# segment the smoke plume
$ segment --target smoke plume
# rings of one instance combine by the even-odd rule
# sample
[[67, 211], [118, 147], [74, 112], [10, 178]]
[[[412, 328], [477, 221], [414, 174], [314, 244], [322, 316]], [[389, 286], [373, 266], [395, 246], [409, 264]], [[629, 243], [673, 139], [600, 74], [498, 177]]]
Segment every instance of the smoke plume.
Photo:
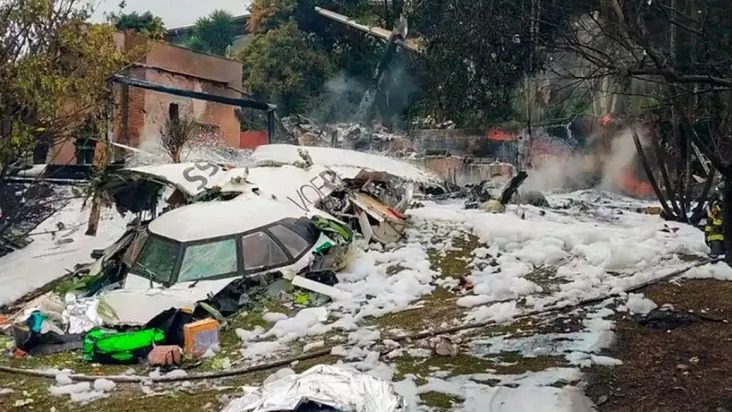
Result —
[[[589, 137], [584, 148], [573, 154], [557, 158], [546, 159], [529, 172], [529, 176], [523, 188], [529, 190], [548, 191], [573, 190], [598, 187], [604, 190], [623, 192], [627, 191], [626, 184], [627, 174], [632, 171], [636, 161], [637, 154], [630, 128], [625, 128], [614, 134], [608, 135], [597, 133]], [[641, 142], [645, 145], [644, 133], [640, 132]]]

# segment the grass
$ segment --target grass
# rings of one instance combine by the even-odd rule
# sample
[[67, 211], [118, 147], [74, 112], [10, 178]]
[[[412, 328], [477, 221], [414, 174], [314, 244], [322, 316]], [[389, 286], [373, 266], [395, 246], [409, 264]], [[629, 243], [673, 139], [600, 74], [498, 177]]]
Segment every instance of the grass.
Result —
[[432, 248], [428, 250], [428, 257], [431, 263], [432, 269], [440, 273], [440, 277], [449, 277], [460, 278], [468, 275], [472, 272], [468, 266], [472, 258], [472, 252], [481, 245], [479, 239], [475, 236], [471, 234], [465, 234], [466, 237], [459, 236], [452, 239], [452, 248], [446, 251], [443, 256], [439, 250]]
[[530, 273], [525, 276], [526, 279], [542, 287], [542, 295], [549, 295], [558, 289], [558, 284], [563, 283], [569, 283], [566, 280], [557, 278], [557, 266], [538, 266]]
[[563, 358], [547, 356], [523, 357], [519, 352], [503, 352], [487, 358], [479, 357], [465, 353], [461, 353], [454, 357], [433, 356], [426, 358], [412, 357], [406, 355], [395, 359], [396, 372], [395, 377], [403, 378], [408, 375], [413, 375], [424, 383], [426, 378], [430, 376], [436, 371], [447, 372], [449, 377], [487, 373], [500, 374], [520, 374], [528, 372], [537, 372], [549, 368], [562, 366], [566, 364]]
[[547, 356], [525, 357], [521, 354], [517, 352], [503, 352], [495, 356], [495, 361], [499, 363], [493, 367], [499, 374], [522, 374], [528, 372], [538, 372], [550, 368], [567, 365], [563, 358]]
[[[466, 309], [456, 305], [455, 302], [458, 297], [456, 293], [438, 285], [431, 294], [423, 297], [421, 301], [422, 306], [400, 312], [387, 314], [372, 321], [376, 325], [384, 329], [399, 329], [409, 332], [414, 332], [429, 328], [437, 328], [444, 323], [450, 323], [464, 316]], [[450, 277], [457, 278], [464, 277], [471, 272], [468, 266], [472, 258], [472, 253], [480, 244], [478, 238], [466, 233], [465, 236], [458, 236], [452, 239], [452, 245], [460, 250], [448, 250], [443, 257], [437, 248], [428, 250], [428, 258], [431, 265], [431, 269], [439, 273], [442, 278]], [[398, 273], [399, 266], [395, 266], [394, 273]]]
[[100, 366], [96, 364], [84, 361], [81, 357], [81, 351], [76, 351], [39, 356], [30, 356], [23, 358], [0, 357], [0, 364], [7, 366], [16, 368], [35, 369], [45, 369], [49, 368], [64, 369], [70, 369], [77, 373], [83, 374], [108, 375], [122, 374], [131, 367], [137, 371], [141, 371], [145, 367], [138, 365], [108, 365]]
[[220, 339], [221, 351], [217, 356], [204, 360], [199, 368], [199, 371], [206, 371], [215, 370], [214, 364], [220, 359], [227, 357], [232, 361], [241, 357], [238, 352], [241, 347], [241, 341], [235, 331], [239, 329], [251, 330], [257, 327], [261, 327], [266, 330], [272, 325], [263, 319], [263, 315], [268, 312], [272, 312], [283, 313], [289, 316], [296, 312], [296, 309], [289, 308], [280, 302], [272, 299], [266, 299], [259, 303], [259, 308], [251, 311], [243, 312], [229, 319], [227, 326], [221, 330], [219, 338]]
[[395, 377], [403, 378], [408, 375], [413, 375], [418, 378], [425, 378], [431, 376], [435, 370], [446, 371], [451, 376], [485, 373], [492, 371], [493, 363], [487, 360], [467, 354], [461, 353], [454, 357], [433, 356], [426, 358], [412, 357], [406, 355], [395, 359], [396, 372]]
[[439, 411], [448, 411], [452, 409], [453, 405], [461, 403], [461, 399], [458, 397], [438, 392], [427, 392], [419, 395], [423, 405], [433, 408]]

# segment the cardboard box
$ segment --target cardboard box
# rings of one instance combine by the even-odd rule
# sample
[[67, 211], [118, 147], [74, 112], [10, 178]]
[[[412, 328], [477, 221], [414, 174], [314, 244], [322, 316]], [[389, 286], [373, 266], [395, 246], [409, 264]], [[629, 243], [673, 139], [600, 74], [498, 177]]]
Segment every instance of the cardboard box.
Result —
[[214, 319], [210, 318], [184, 325], [184, 352], [188, 355], [196, 357], [200, 357], [210, 349], [218, 351], [220, 347], [219, 340], [219, 322]]

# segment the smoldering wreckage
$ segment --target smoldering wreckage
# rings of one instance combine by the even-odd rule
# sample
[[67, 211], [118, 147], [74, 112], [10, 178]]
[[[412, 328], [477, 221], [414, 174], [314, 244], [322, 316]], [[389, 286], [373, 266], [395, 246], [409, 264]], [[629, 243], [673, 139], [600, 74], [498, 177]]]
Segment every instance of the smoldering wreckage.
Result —
[[[434, 174], [404, 161], [343, 149], [266, 144], [252, 154], [254, 165], [243, 168], [208, 162], [146, 166], [117, 170], [98, 183], [102, 199], [122, 213], [136, 216], [122, 237], [107, 249], [92, 252], [93, 264], [80, 264], [66, 281], [73, 285], [64, 296], [53, 291], [17, 305], [1, 331], [14, 339], [14, 356], [36, 356], [80, 350], [85, 361], [103, 364], [130, 364], [146, 362], [151, 366], [173, 369], [185, 359], [210, 357], [220, 350], [219, 331], [231, 316], [256, 307], [264, 296], [287, 299], [302, 307], [322, 305], [326, 301], [348, 299], [347, 293], [334, 287], [354, 248], [373, 242], [387, 247], [402, 240], [407, 223], [404, 213], [408, 207], [419, 207], [420, 198], [465, 197], [466, 208], [479, 208], [492, 213], [502, 213], [528, 175], [522, 171], [509, 181], [490, 181], [458, 191]], [[404, 403], [385, 382], [346, 369], [321, 366], [299, 375], [287, 376], [229, 405], [227, 411], [274, 410], [261, 408], [264, 403], [277, 405], [276, 410], [295, 410], [308, 402], [349, 410], [400, 410]], [[359, 400], [378, 399], [383, 408], [351, 407]], [[541, 194], [523, 196], [539, 206], [547, 203]], [[335, 388], [346, 388], [347, 400]]]

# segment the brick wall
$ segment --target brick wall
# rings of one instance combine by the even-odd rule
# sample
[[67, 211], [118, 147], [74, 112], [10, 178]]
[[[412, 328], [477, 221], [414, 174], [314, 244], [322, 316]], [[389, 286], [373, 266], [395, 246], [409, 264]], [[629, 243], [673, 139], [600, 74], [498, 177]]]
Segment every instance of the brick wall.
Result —
[[[113, 90], [112, 138], [116, 142], [133, 147], [157, 146], [161, 128], [168, 116], [170, 103], [178, 103], [180, 115], [191, 115], [200, 123], [214, 127], [227, 145], [240, 147], [240, 123], [235, 113], [235, 107], [175, 96], [117, 84]], [[234, 97], [240, 97], [234, 90], [242, 90], [242, 64], [237, 61], [197, 52], [162, 42], [152, 42], [131, 33], [115, 33], [114, 40], [120, 49], [141, 53], [142, 57], [139, 63], [149, 67], [131, 67], [127, 72], [131, 77], [183, 89]], [[49, 150], [49, 162], [55, 164], [75, 163], [74, 140], [70, 139]], [[124, 149], [115, 149], [116, 159], [125, 154]], [[153, 69], [148, 66], [165, 69], [176, 74]]]

